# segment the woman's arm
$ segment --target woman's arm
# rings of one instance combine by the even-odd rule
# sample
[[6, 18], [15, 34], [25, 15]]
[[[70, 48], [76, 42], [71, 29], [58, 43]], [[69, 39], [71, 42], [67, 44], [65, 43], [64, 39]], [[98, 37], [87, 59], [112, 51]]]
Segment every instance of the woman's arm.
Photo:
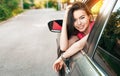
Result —
[[65, 14], [63, 21], [61, 33], [60, 40], [60, 49], [63, 51], [67, 50], [69, 46], [69, 42], [67, 34], [67, 27], [66, 23], [69, 9], [72, 5], [68, 5], [70, 6], [67, 6]]
[[76, 42], [68, 48], [65, 52], [65, 54], [64, 52], [62, 56], [65, 58], [68, 58], [76, 53], [84, 48], [86, 42], [88, 37], [88, 35], [87, 35], [80, 40]]
[[66, 53], [61, 54], [63, 55], [61, 56], [55, 61], [53, 65], [53, 69], [57, 72], [61, 69], [64, 63], [63, 60], [65, 58], [67, 58], [73, 55], [79, 51], [80, 50], [84, 48], [82, 47], [84, 47], [88, 37], [88, 35], [87, 35], [80, 40], [72, 44], [65, 52]]
[[63, 52], [64, 51], [68, 48], [68, 43], [69, 45], [68, 41], [67, 32], [66, 20], [66, 16], [63, 20], [62, 28], [60, 38], [60, 48]]

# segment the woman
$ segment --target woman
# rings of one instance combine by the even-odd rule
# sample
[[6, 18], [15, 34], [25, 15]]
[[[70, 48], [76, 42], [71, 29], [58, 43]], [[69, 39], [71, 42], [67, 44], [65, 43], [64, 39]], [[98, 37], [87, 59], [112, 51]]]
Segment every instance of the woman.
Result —
[[80, 2], [75, 2], [69, 9], [67, 13], [66, 11], [66, 14], [63, 20], [63, 24], [60, 38], [60, 48], [62, 51], [66, 51], [54, 62], [53, 67], [53, 69], [57, 72], [62, 68], [64, 64], [63, 60], [67, 58], [68, 58], [73, 55], [79, 51], [84, 48], [86, 42], [90, 31], [94, 22], [92, 21], [90, 21], [92, 16], [90, 12], [85, 4]]

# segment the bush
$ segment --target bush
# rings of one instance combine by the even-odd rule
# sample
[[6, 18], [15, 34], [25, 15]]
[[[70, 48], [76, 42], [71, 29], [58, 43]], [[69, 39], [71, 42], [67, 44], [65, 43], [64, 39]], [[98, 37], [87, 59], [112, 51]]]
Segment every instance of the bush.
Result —
[[8, 18], [13, 16], [23, 11], [22, 10], [22, 9], [19, 8], [19, 0], [0, 0], [0, 21], [2, 21], [8, 19]]
[[44, 6], [47, 8], [52, 8], [54, 5], [53, 1], [49, 1], [47, 2], [46, 2]]
[[4, 20], [12, 16], [12, 14], [10, 10], [9, 11], [7, 7], [6, 9], [6, 6], [2, 4], [0, 6], [0, 21]]
[[15, 16], [20, 13], [24, 11], [20, 8], [16, 8], [18, 9], [14, 9], [12, 12], [12, 15]]
[[60, 9], [58, 3], [54, 1], [49, 1], [47, 2], [43, 5], [47, 8], [56, 8], [54, 9], [59, 10]]
[[19, 7], [19, 0], [4, 0], [3, 4], [7, 4], [5, 5], [11, 10], [13, 10]]
[[54, 8], [57, 10], [60, 10], [60, 6], [56, 1], [54, 4]]
[[30, 9], [31, 6], [32, 5], [26, 2], [25, 1], [23, 5], [24, 9]]

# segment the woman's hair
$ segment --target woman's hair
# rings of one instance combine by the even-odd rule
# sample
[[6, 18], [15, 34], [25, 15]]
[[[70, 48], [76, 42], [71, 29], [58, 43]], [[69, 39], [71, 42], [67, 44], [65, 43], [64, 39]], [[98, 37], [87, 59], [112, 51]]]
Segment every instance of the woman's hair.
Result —
[[72, 35], [76, 35], [78, 32], [78, 31], [74, 26], [74, 19], [73, 12], [77, 10], [84, 10], [87, 14], [88, 15], [92, 15], [88, 8], [86, 4], [81, 2], [77, 2], [73, 3], [72, 7], [69, 9], [67, 19], [67, 24], [66, 22], [67, 26], [67, 28], [68, 38], [69, 40]]

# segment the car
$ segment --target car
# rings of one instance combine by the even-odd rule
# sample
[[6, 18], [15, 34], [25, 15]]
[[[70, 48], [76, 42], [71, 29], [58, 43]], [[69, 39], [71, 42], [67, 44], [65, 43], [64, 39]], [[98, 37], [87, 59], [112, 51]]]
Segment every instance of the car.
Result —
[[[97, 16], [95, 14], [95, 23], [91, 31], [87, 40], [87, 42], [84, 48], [84, 49], [81, 50], [81, 52], [79, 52], [73, 56], [72, 55], [71, 61], [72, 65], [71, 66], [67, 68], [65, 76], [120, 76], [120, 0], [86, 0], [89, 7], [90, 6], [92, 10], [92, 7], [100, 1], [102, 1], [102, 4], [98, 13]], [[49, 21], [48, 24], [49, 30], [52, 32], [58, 33], [60, 35], [62, 25], [62, 21], [64, 20], [51, 20], [53, 21]], [[59, 48], [59, 38], [58, 36], [57, 43], [58, 47], [57, 51], [58, 57], [60, 53]], [[97, 2], [94, 2], [95, 1]]]

